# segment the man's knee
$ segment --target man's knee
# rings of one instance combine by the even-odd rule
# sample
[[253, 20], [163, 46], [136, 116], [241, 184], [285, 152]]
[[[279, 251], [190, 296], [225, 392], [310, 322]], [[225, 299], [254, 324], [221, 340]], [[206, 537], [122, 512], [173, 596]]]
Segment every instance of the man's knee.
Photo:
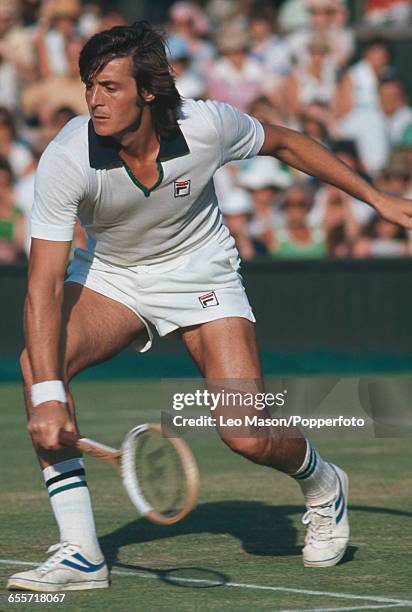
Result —
[[269, 463], [270, 454], [271, 440], [264, 436], [255, 436], [236, 438], [221, 438], [229, 448], [236, 453], [241, 455], [253, 462], [258, 464], [265, 465]]

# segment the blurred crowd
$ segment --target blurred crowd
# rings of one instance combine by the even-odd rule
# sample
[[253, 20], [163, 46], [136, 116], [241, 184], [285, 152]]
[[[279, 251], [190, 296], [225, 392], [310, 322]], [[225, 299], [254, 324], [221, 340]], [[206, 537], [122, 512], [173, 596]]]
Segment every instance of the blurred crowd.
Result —
[[[396, 58], [385, 40], [372, 38], [359, 49], [344, 0], [210, 0], [200, 3], [179, 0], [171, 6], [165, 28], [169, 60], [176, 77], [177, 86], [183, 97], [211, 98], [227, 102], [265, 122], [295, 128], [321, 142], [366, 179], [388, 193], [412, 198], [412, 113], [405, 85], [396, 68]], [[50, 140], [73, 116], [87, 112], [83, 87], [78, 74], [78, 57], [83, 44], [93, 33], [128, 22], [113, 4], [95, 0], [0, 0], [0, 262], [18, 262], [27, 256], [29, 245], [27, 221], [33, 199], [34, 175], [38, 159]], [[259, 257], [294, 258], [396, 256], [412, 254], [412, 235], [376, 216], [373, 209], [338, 190], [265, 156], [226, 165], [215, 174], [215, 184], [224, 218], [244, 259]], [[412, 18], [410, 0], [364, 0], [362, 19], [371, 26], [404, 25]], [[85, 244], [81, 226], [76, 228], [76, 246]]]

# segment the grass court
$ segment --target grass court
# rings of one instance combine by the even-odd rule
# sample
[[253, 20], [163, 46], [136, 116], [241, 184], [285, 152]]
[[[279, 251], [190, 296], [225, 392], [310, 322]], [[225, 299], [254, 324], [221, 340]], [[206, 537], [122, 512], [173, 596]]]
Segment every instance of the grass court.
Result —
[[[300, 556], [304, 535], [302, 498], [295, 482], [269, 469], [256, 466], [230, 452], [217, 438], [211, 435], [186, 438], [198, 461], [201, 475], [201, 493], [198, 507], [182, 523], [164, 528], [138, 518], [123, 490], [118, 474], [108, 465], [90, 458], [86, 459], [87, 474], [102, 548], [112, 568], [112, 587], [107, 590], [67, 592], [65, 604], [9, 604], [4, 588], [8, 575], [46, 558], [46, 548], [58, 541], [57, 528], [50, 510], [46, 490], [27, 434], [20, 385], [1, 384], [0, 398], [2, 431], [1, 458], [2, 471], [0, 571], [1, 575], [0, 610], [60, 609], [81, 612], [93, 609], [112, 612], [173, 610], [178, 611], [264, 611], [313, 612], [397, 609], [412, 610], [412, 575], [410, 566], [412, 546], [412, 492], [410, 439], [325, 439], [316, 445], [327, 458], [343, 466], [351, 478], [350, 501], [351, 543], [343, 562], [334, 568], [304, 568]], [[72, 387], [77, 401], [79, 423], [82, 432], [99, 441], [115, 446], [120, 444], [125, 433], [135, 425], [147, 421], [159, 421], [160, 385], [157, 381], [133, 381], [75, 382]]]

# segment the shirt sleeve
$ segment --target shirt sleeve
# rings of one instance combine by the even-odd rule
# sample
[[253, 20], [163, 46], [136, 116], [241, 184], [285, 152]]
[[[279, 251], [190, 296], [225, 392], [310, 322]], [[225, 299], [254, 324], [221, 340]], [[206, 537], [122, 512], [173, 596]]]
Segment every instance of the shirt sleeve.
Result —
[[77, 214], [78, 206], [83, 199], [86, 191], [87, 179], [80, 166], [60, 145], [53, 142], [48, 145], [42, 156], [36, 173], [34, 199], [30, 222], [32, 238], [36, 238], [55, 241], [72, 241]]
[[218, 135], [221, 149], [221, 166], [231, 161], [253, 157], [258, 154], [263, 145], [264, 139], [264, 131], [260, 122], [256, 119], [240, 111], [234, 107], [224, 103], [208, 100], [205, 104], [207, 105], [209, 113]]

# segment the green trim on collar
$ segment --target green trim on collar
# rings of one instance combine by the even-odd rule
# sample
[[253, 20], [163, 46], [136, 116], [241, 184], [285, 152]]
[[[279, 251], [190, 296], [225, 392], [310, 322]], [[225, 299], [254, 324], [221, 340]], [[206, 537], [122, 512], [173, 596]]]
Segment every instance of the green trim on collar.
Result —
[[125, 161], [123, 159], [123, 165], [129, 176], [135, 185], [142, 191], [146, 198], [150, 196], [151, 192], [157, 188], [161, 183], [163, 179], [164, 175], [163, 168], [161, 163], [159, 159], [157, 159], [156, 162], [159, 175], [157, 180], [153, 186], [149, 188], [139, 181]]

